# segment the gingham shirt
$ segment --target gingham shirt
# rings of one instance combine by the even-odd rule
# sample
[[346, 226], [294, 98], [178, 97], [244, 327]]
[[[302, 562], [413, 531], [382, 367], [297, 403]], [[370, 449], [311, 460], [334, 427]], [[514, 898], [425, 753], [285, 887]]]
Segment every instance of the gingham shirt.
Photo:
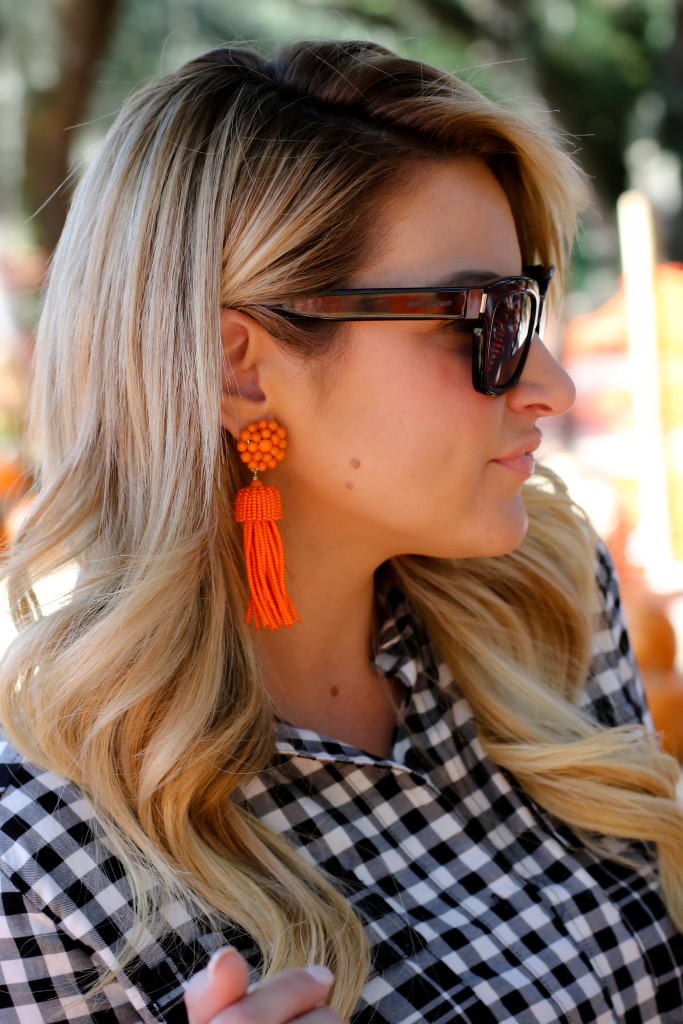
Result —
[[[407, 696], [390, 757], [383, 760], [314, 733], [281, 724], [274, 763], [243, 792], [247, 804], [269, 827], [286, 835], [305, 857], [337, 878], [366, 923], [373, 950], [372, 971], [353, 1019], [354, 1024], [494, 1024], [617, 1024], [683, 1023], [683, 936], [674, 930], [662, 906], [648, 852], [633, 846], [636, 867], [626, 867], [589, 852], [569, 830], [551, 819], [481, 749], [468, 702], [443, 692], [452, 679], [401, 595], [386, 578], [377, 598], [383, 619], [376, 669], [403, 681]], [[4, 914], [0, 934], [0, 1020], [2, 1024], [183, 1022], [182, 986], [214, 949], [228, 940], [242, 950], [256, 972], [259, 957], [249, 936], [232, 929], [221, 935], [199, 926], [178, 904], [165, 909], [167, 931], [161, 939], [146, 934], [137, 943], [137, 959], [124, 970], [117, 968], [117, 947], [132, 925], [127, 885], [120, 866], [100, 838], [87, 800], [67, 782], [22, 760], [5, 744], [0, 807], [0, 873]], [[625, 634], [614, 575], [602, 548], [597, 573], [602, 598], [596, 616], [593, 664], [582, 699], [588, 713], [609, 724], [648, 721], [642, 690]], [[87, 1007], [79, 995], [93, 979], [92, 967], [116, 969], [116, 979]]]

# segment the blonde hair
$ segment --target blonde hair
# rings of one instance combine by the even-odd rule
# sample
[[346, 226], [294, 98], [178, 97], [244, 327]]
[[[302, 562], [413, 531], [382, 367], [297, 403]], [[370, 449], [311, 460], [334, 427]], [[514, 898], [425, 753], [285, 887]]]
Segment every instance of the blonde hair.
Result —
[[[289, 45], [267, 62], [244, 48], [219, 47], [138, 92], [127, 103], [80, 184], [52, 264], [36, 346], [30, 433], [40, 487], [6, 567], [10, 601], [20, 631], [3, 661], [0, 712], [6, 734], [28, 758], [73, 780], [88, 795], [128, 874], [139, 924], [151, 923], [165, 902], [176, 897], [212, 922], [233, 921], [253, 936], [263, 953], [266, 974], [302, 963], [327, 962], [337, 975], [331, 1002], [347, 1016], [358, 998], [369, 960], [363, 926], [336, 885], [234, 800], [244, 782], [267, 766], [274, 751], [273, 721], [250, 631], [242, 623], [246, 598], [240, 538], [230, 507], [245, 472], [219, 431], [220, 306], [239, 308], [260, 319], [282, 343], [307, 358], [325, 358], [339, 340], [327, 327], [296, 324], [264, 309], [268, 302], [340, 286], [366, 251], [371, 211], [417, 159], [468, 154], [493, 169], [510, 199], [524, 261], [565, 264], [583, 177], [547, 133], [484, 97], [462, 81], [368, 43], [323, 42]], [[657, 843], [664, 894], [676, 924], [683, 925], [681, 813], [674, 801], [676, 766], [641, 729], [606, 729], [587, 720], [574, 705], [587, 673], [591, 632], [585, 611], [593, 594], [593, 537], [558, 482], [526, 488], [530, 525], [526, 541], [510, 555], [457, 562], [414, 557], [394, 558], [392, 567], [473, 706], [485, 748], [546, 809], [585, 834], [637, 837]], [[75, 559], [81, 573], [69, 604], [43, 615], [32, 592], [35, 581]]]

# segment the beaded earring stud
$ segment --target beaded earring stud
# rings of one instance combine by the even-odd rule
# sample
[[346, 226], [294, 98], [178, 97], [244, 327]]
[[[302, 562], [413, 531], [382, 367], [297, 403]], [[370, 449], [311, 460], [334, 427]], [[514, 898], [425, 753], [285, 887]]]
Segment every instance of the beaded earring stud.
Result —
[[263, 626], [273, 630], [282, 626], [288, 627], [300, 619], [286, 590], [284, 574], [284, 551], [276, 521], [281, 518], [281, 496], [275, 486], [262, 484], [257, 475], [267, 469], [274, 469], [285, 456], [288, 432], [274, 420], [261, 419], [247, 425], [241, 432], [236, 446], [242, 460], [253, 473], [253, 482], [237, 491], [234, 510], [236, 521], [243, 524], [244, 553], [250, 596], [245, 622], [249, 623], [252, 617], [257, 630]]

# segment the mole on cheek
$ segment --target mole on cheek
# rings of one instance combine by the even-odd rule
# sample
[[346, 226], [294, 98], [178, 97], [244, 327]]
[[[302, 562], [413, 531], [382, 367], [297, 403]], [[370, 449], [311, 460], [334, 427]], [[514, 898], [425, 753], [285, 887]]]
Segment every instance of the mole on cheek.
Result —
[[347, 480], [346, 482], [345, 480], [345, 487], [350, 490], [351, 488], [352, 490], [354, 486], [352, 481]]
[[360, 459], [356, 458], [351, 458], [350, 463], [351, 467], [355, 469], [359, 468], [361, 465]]
[[339, 693], [339, 690], [337, 686], [332, 686], [330, 690], [330, 693], [332, 697], [337, 697]]

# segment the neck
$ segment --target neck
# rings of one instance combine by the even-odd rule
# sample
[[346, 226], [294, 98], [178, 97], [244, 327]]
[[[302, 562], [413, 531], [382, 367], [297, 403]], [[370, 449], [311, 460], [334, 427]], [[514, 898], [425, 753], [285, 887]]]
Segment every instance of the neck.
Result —
[[285, 554], [290, 592], [301, 621], [288, 629], [262, 631], [258, 638], [265, 658], [266, 679], [270, 689], [276, 691], [282, 699], [286, 692], [301, 697], [308, 692], [313, 701], [319, 698], [321, 687], [344, 687], [351, 673], [370, 670], [370, 652], [374, 613], [374, 593], [373, 570], [350, 573], [348, 561], [341, 557], [338, 549], [332, 552], [316, 550], [309, 538], [299, 551], [293, 537], [287, 536]]
[[290, 593], [302, 622], [290, 628], [259, 632], [258, 639], [264, 665], [265, 681], [277, 714], [294, 725], [309, 728], [381, 755], [386, 755], [397, 716], [396, 684], [377, 675], [371, 667], [371, 639], [374, 627], [374, 569], [378, 563], [357, 539], [331, 531], [328, 520], [306, 521], [303, 515], [289, 519], [297, 526], [282, 530]]

